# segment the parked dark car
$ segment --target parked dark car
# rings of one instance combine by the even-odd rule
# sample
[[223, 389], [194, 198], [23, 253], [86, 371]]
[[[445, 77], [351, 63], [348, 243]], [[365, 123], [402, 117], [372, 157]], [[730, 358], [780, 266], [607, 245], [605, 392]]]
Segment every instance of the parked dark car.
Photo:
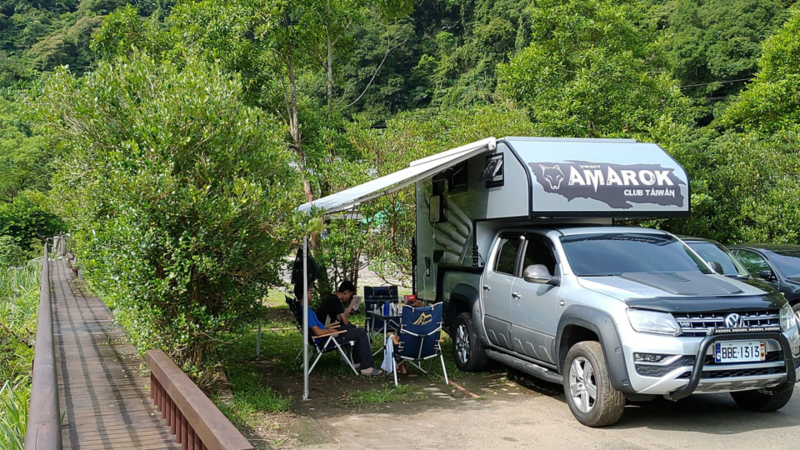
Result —
[[723, 275], [736, 278], [751, 278], [747, 270], [724, 245], [709, 239], [694, 237], [678, 236], [683, 241], [699, 255], [709, 266], [714, 271]]
[[762, 279], [783, 294], [792, 306], [796, 315], [800, 320], [800, 246], [792, 245], [762, 244], [764, 245], [743, 245], [731, 246], [730, 250], [735, 256], [755, 278]]

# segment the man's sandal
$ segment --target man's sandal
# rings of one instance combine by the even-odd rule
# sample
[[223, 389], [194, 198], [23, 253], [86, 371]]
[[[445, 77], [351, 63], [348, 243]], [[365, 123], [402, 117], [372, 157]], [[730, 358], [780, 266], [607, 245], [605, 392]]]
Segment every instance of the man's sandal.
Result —
[[371, 368], [373, 369], [369, 372], [361, 372], [361, 375], [368, 376], [380, 376], [384, 374], [384, 373], [382, 370], [374, 368]]

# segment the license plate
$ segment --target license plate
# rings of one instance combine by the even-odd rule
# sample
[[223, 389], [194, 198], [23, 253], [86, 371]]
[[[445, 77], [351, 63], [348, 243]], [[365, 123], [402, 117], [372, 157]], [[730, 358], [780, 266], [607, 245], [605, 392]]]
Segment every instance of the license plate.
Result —
[[715, 344], [715, 359], [716, 363], [756, 362], [765, 360], [766, 351], [765, 346], [765, 342], [755, 341], [728, 341], [726, 342], [719, 342]]

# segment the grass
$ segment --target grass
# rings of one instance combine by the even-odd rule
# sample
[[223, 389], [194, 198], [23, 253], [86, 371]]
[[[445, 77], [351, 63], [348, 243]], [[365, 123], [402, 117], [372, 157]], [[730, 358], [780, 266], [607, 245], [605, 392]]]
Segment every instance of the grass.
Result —
[[425, 400], [426, 396], [416, 393], [418, 388], [411, 385], [400, 385], [396, 387], [389, 385], [382, 388], [359, 391], [355, 391], [347, 395], [347, 402], [352, 405], [358, 406], [382, 404], [396, 402], [411, 402]]
[[0, 449], [23, 449], [24, 443], [28, 414], [29, 394], [29, 380], [25, 377], [20, 377], [15, 384], [6, 381], [0, 390]]
[[[214, 398], [216, 405], [237, 428], [255, 428], [260, 418], [260, 414], [288, 411], [291, 405], [291, 398], [283, 396], [268, 386], [263, 380], [258, 368], [249, 362], [255, 356], [255, 333], [249, 330], [244, 336], [232, 343], [226, 344], [219, 349], [219, 354], [222, 360], [223, 368], [233, 391], [233, 397], [228, 399]], [[269, 344], [262, 339], [262, 348], [266, 349]], [[270, 336], [281, 332], [268, 332], [264, 334]]]
[[0, 380], [4, 380], [0, 393], [0, 449], [22, 449], [26, 427], [31, 370], [34, 352], [33, 347], [35, 335], [40, 283], [41, 260], [36, 259], [20, 267], [10, 268], [0, 266], [0, 326]]

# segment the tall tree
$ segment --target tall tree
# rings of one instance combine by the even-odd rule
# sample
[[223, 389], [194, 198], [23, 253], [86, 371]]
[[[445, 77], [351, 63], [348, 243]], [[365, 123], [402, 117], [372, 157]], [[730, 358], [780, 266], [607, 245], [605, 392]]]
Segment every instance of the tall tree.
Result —
[[529, 8], [533, 29], [531, 45], [514, 57], [509, 64], [499, 66], [500, 90], [526, 108], [532, 121], [545, 135], [585, 137], [648, 135], [667, 124], [684, 122], [691, 117], [690, 101], [682, 95], [668, 72], [659, 44], [656, 30], [645, 25], [641, 11], [632, 6], [618, 4], [609, 0], [542, 0]]

